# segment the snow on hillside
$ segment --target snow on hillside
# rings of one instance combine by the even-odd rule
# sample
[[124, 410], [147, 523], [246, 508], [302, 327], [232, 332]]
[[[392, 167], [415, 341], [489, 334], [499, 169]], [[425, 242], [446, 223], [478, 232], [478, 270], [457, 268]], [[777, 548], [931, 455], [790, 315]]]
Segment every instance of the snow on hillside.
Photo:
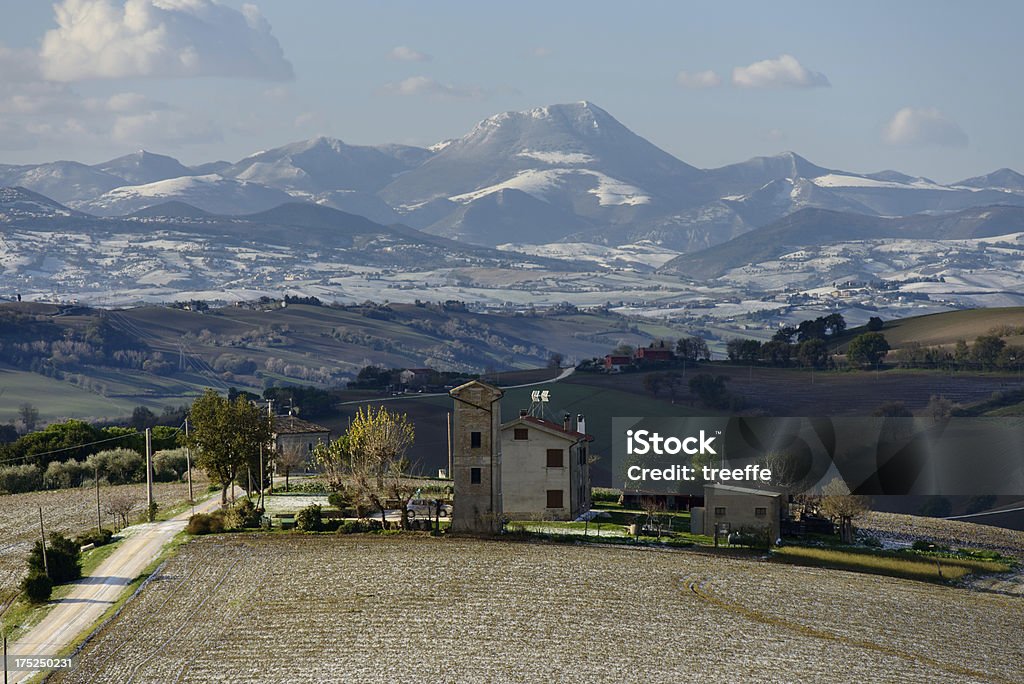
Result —
[[905, 183], [893, 181], [879, 180], [865, 177], [832, 173], [814, 178], [812, 182], [820, 187], [831, 188], [844, 187], [867, 188], [940, 190], [952, 192], [953, 188], [934, 183], [923, 179], [917, 178]]
[[[548, 195], [564, 186], [567, 181], [574, 179], [586, 179], [592, 186], [587, 192], [596, 196], [601, 206], [620, 205], [634, 205], [650, 203], [651, 199], [642, 189], [599, 172], [586, 169], [528, 169], [517, 173], [514, 177], [500, 183], [466, 193], [449, 197], [452, 202], [467, 203], [503, 189], [516, 189], [545, 201]], [[596, 179], [595, 184], [585, 177]]]
[[215, 174], [181, 177], [141, 185], [120, 187], [109, 191], [94, 200], [75, 203], [75, 207], [93, 213], [110, 216], [123, 215], [166, 201], [181, 201], [208, 212], [219, 214], [246, 214], [265, 210], [293, 200], [287, 193], [252, 182], [231, 180]]

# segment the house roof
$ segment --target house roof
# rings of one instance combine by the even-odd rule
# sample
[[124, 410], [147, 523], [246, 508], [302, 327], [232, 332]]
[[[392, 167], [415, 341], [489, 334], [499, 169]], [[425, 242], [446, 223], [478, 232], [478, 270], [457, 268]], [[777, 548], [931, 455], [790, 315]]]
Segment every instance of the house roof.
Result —
[[526, 416], [520, 416], [513, 420], [503, 424], [500, 429], [504, 430], [523, 423], [538, 427], [545, 430], [556, 434], [572, 441], [578, 441], [583, 440], [589, 442], [594, 440], [593, 436], [572, 430], [568, 430], [564, 429], [563, 425], [552, 421], [528, 415]]
[[780, 497], [783, 493], [774, 491], [716, 483], [704, 485], [705, 489], [711, 489], [727, 493], [753, 495], [769, 497]]
[[303, 420], [294, 416], [275, 416], [273, 420], [273, 431], [274, 435], [293, 434], [324, 433], [329, 433], [331, 429], [309, 421]]

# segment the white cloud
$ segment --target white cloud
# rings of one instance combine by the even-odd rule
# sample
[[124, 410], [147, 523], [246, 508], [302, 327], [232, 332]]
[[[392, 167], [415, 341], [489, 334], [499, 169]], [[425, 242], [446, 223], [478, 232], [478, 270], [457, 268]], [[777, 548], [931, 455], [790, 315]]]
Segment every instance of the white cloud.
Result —
[[293, 78], [293, 71], [269, 25], [254, 5], [244, 4], [240, 11], [209, 0], [64, 0], [53, 7], [58, 27], [45, 33], [40, 54], [42, 72], [46, 78], [57, 82], [99, 78], [216, 76], [284, 80]]
[[677, 85], [686, 88], [697, 89], [717, 87], [721, 84], [721, 78], [716, 72], [709, 70], [694, 72], [683, 70], [677, 73], [676, 80]]
[[965, 146], [968, 142], [968, 136], [959, 125], [934, 108], [920, 108], [906, 107], [896, 112], [883, 129], [883, 140], [888, 144], [898, 146], [923, 146], [928, 145]]
[[474, 87], [460, 87], [442, 83], [432, 78], [424, 76], [414, 76], [395, 83], [388, 83], [381, 89], [384, 93], [403, 96], [430, 95], [441, 97], [455, 97], [459, 98], [478, 97], [482, 95], [482, 90]]
[[798, 88], [827, 87], [831, 85], [827, 77], [823, 73], [807, 70], [794, 56], [784, 54], [775, 59], [768, 59], [753, 63], [745, 67], [735, 67], [732, 76], [732, 82], [735, 86], [753, 88]]
[[189, 144], [211, 143], [221, 141], [221, 131], [214, 123], [203, 117], [186, 112], [167, 109], [120, 115], [116, 117], [111, 127], [110, 138], [113, 143], [132, 148], [145, 148], [155, 144], [177, 146]]
[[427, 62], [432, 59], [430, 55], [418, 51], [407, 46], [397, 46], [390, 51], [389, 56], [391, 59], [399, 61], [423, 62]]

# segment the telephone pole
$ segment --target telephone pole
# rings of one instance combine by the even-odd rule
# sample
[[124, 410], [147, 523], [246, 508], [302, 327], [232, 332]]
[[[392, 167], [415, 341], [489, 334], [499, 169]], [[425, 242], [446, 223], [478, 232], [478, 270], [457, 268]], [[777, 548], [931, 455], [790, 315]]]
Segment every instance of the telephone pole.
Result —
[[97, 533], [101, 534], [102, 524], [100, 501], [99, 465], [97, 460], [94, 479], [95, 480], [96, 500], [97, 524]]
[[38, 507], [39, 515], [41, 542], [42, 553], [44, 565], [44, 571], [47, 576], [49, 576], [48, 569], [48, 564], [46, 542], [41, 505]]
[[152, 444], [152, 433], [151, 428], [146, 428], [145, 433], [146, 468], [147, 488], [147, 514], [152, 522], [153, 490]]
[[192, 514], [195, 515], [194, 506], [193, 481], [192, 478], [191, 451], [188, 445], [189, 427], [188, 419], [186, 416], [184, 423], [184, 429], [186, 440], [186, 446], [185, 450], [186, 454], [187, 472], [189, 497], [189, 501], [192, 507]]

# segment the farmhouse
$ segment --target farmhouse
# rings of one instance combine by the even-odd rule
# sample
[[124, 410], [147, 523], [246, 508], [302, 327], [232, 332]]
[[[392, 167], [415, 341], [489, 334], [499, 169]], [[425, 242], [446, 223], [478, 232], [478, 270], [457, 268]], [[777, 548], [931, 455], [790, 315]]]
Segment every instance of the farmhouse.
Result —
[[326, 445], [330, 440], [330, 429], [312, 422], [300, 419], [292, 414], [283, 416], [274, 416], [272, 426], [272, 437], [276, 452], [281, 454], [298, 452], [308, 459], [315, 446], [322, 443]]
[[617, 372], [626, 366], [630, 366], [633, 362], [632, 356], [626, 355], [618, 355], [610, 354], [605, 356], [604, 361], [605, 369], [610, 372]]
[[503, 510], [511, 518], [526, 518], [538, 515], [551, 520], [573, 520], [591, 508], [591, 493], [588, 454], [588, 443], [594, 439], [585, 433], [585, 421], [582, 414], [578, 415], [573, 425], [570, 414], [565, 414], [562, 424], [530, 415], [523, 409], [519, 417], [501, 426], [502, 472], [501, 476]]
[[666, 362], [674, 360], [675, 356], [673, 350], [662, 341], [657, 347], [653, 342], [647, 347], [641, 347], [636, 350], [636, 360], [641, 363], [660, 362]]
[[721, 484], [706, 484], [704, 488], [704, 507], [692, 508], [691, 530], [709, 536], [721, 535], [747, 528], [763, 529], [768, 528], [771, 541], [781, 537], [782, 494], [772, 491]]

